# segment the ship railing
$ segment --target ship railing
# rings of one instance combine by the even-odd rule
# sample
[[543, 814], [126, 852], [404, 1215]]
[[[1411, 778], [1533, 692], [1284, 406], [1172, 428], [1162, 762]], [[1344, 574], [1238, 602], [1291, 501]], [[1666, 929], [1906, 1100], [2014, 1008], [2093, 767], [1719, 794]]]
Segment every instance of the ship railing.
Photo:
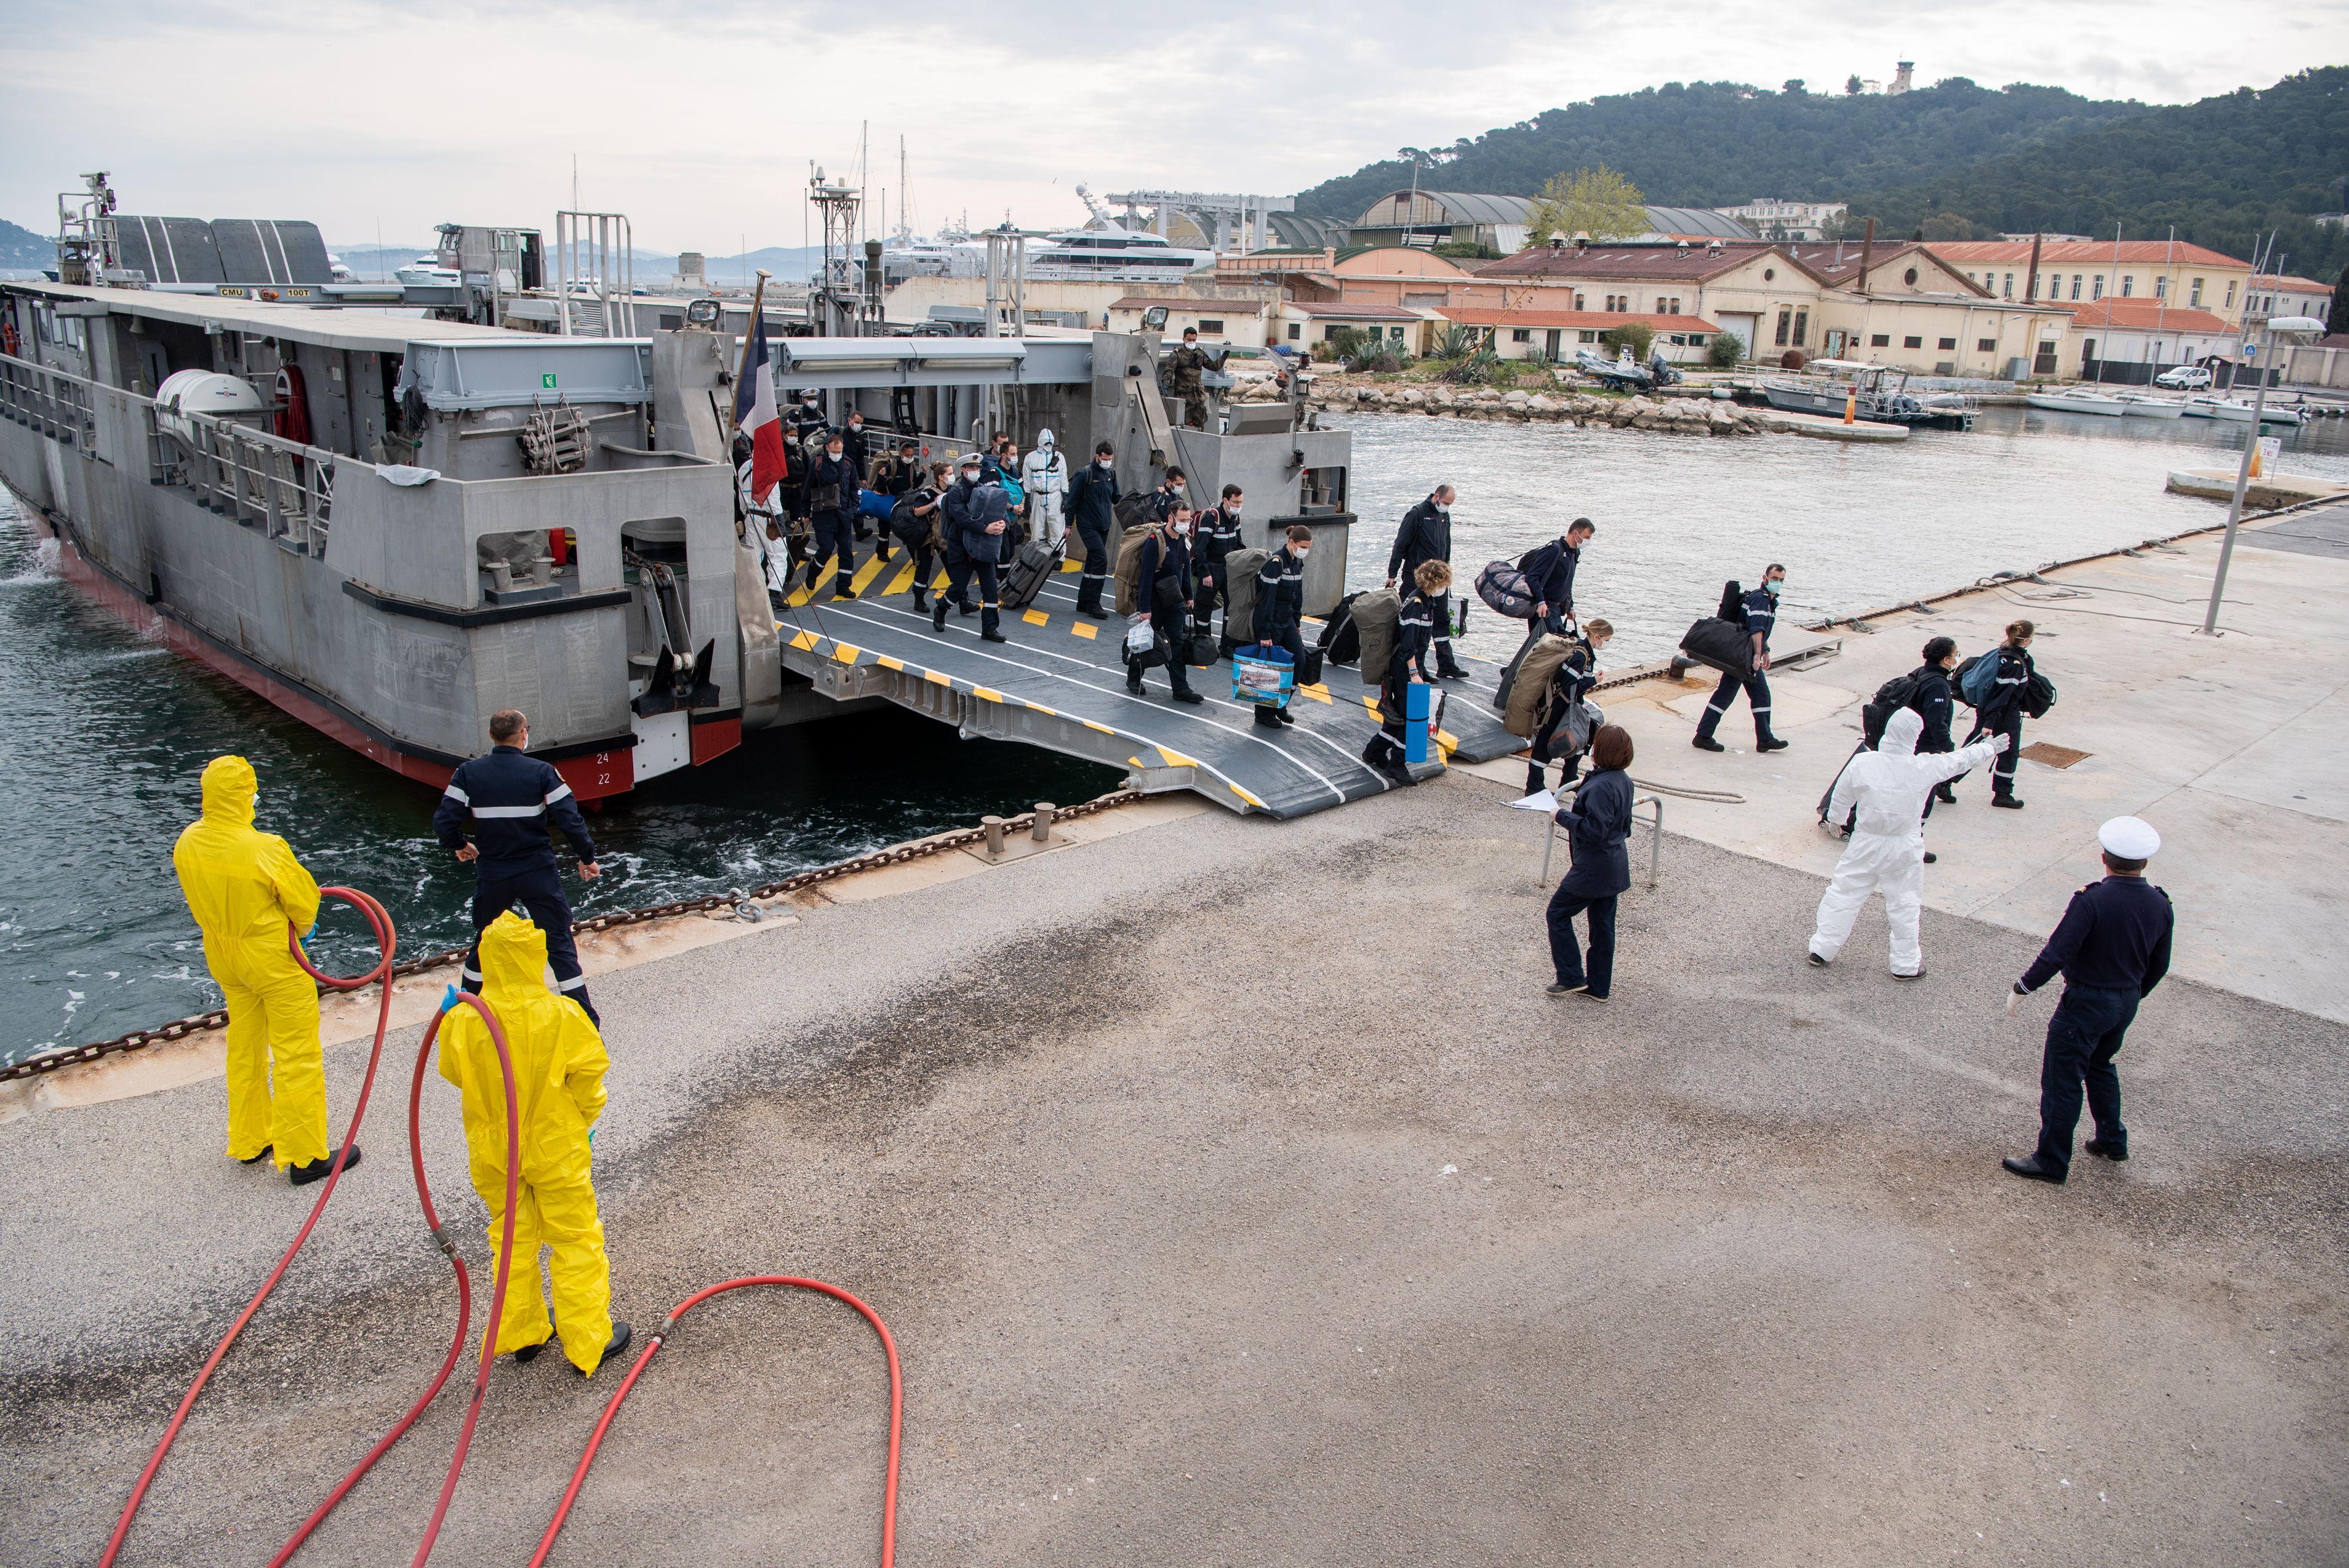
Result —
[[150, 402], [146, 409], [159, 484], [183, 486], [192, 491], [201, 505], [259, 530], [291, 551], [323, 556], [330, 531], [336, 453], [256, 431], [234, 421], [200, 414], [161, 415]]
[[96, 455], [97, 435], [92, 384], [86, 379], [15, 357], [0, 356], [0, 414], [58, 441], [73, 444], [84, 456]]

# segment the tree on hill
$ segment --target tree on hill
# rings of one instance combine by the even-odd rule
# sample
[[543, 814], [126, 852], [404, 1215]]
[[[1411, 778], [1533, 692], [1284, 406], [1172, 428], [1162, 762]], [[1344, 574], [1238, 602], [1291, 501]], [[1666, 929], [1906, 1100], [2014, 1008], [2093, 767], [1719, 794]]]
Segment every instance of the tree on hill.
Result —
[[1735, 82], [1676, 82], [1557, 108], [1433, 151], [1417, 149], [1304, 191], [1297, 198], [1300, 213], [1354, 219], [1389, 191], [1430, 185], [1426, 171], [1441, 167], [1443, 189], [1531, 196], [1557, 171], [1602, 164], [1620, 171], [1654, 202], [1667, 205], [1721, 206], [1768, 196], [1819, 201], [1914, 183], [2147, 113], [2143, 104], [2092, 100], [2059, 88], [2020, 85], [1992, 90], [1959, 78], [1899, 95], [1790, 94]]
[[1555, 174], [1532, 203], [1529, 214], [1528, 246], [1546, 245], [1554, 234], [1570, 238], [1581, 234], [1600, 243], [1631, 238], [1649, 230], [1645, 201], [1638, 188], [1615, 171], [1602, 165]]
[[2349, 265], [2344, 266], [2333, 292], [2326, 321], [2328, 335], [2349, 333]]
[[2076, 233], [2144, 240], [2176, 238], [2238, 257], [2251, 256], [2255, 236], [2273, 230], [2279, 252], [2300, 271], [2318, 277], [2349, 265], [2349, 230], [2314, 223], [2312, 213], [2339, 210], [2349, 182], [2349, 67], [2324, 67], [2297, 73], [2263, 90], [2243, 88], [2184, 106], [2160, 109], [2044, 147], [1974, 164], [1925, 182], [1883, 189], [1852, 199], [1854, 217], [1877, 216], [1882, 231], [1930, 230], [1935, 214], [1955, 214], [1987, 233]]

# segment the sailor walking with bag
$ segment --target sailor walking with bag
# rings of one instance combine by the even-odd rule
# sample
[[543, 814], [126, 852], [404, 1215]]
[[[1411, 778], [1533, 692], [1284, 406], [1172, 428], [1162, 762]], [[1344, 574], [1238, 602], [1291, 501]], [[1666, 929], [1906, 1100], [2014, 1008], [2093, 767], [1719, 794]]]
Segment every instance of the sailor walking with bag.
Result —
[[[1417, 581], [1418, 567], [1431, 561], [1444, 563], [1447, 589], [1450, 582], [1451, 520], [1449, 508], [1456, 497], [1455, 487], [1444, 483], [1405, 514], [1391, 553], [1386, 587], [1391, 589], [1402, 580], [1406, 597]], [[1434, 680], [1465, 679], [1466, 672], [1458, 666], [1452, 650], [1449, 604], [1431, 603], [1430, 640], [1438, 658]], [[1418, 663], [1424, 676], [1424, 651]]]
[[1914, 753], [1924, 725], [1914, 708], [1903, 707], [1889, 718], [1878, 750], [1853, 757], [1837, 782], [1829, 802], [1829, 820], [1839, 821], [1856, 811], [1855, 826], [1817, 910], [1815, 932], [1808, 945], [1808, 961], [1821, 968], [1837, 959], [1871, 891], [1883, 893], [1889, 935], [1890, 969], [1896, 979], [1920, 979], [1925, 973], [1919, 936], [1924, 854], [1921, 827], [1925, 802], [1936, 784], [1992, 759], [2008, 743], [2003, 736], [1938, 755]]
[[1743, 674], [1725, 670], [1698, 725], [1692, 745], [1699, 749], [1718, 753], [1728, 749], [1714, 738], [1716, 729], [1741, 689], [1746, 693], [1754, 722], [1757, 752], [1767, 753], [1785, 749], [1789, 743], [1774, 736], [1771, 721], [1772, 700], [1766, 678], [1769, 663], [1767, 646], [1785, 576], [1785, 566], [1775, 563], [1766, 567], [1762, 587], [1739, 596], [1735, 607], [1724, 601], [1721, 619], [1731, 620], [1733, 608], [1751, 643], [1749, 669]]
[[1084, 554], [1075, 613], [1089, 619], [1105, 620], [1111, 613], [1102, 604], [1102, 594], [1113, 573], [1120, 531], [1114, 512], [1121, 497], [1114, 472], [1114, 447], [1105, 440], [1096, 444], [1094, 462], [1071, 481], [1066, 499], [1066, 524], [1077, 533]]
[[[1285, 650], [1292, 665], [1301, 665], [1304, 656], [1300, 635], [1304, 566], [1312, 545], [1312, 530], [1304, 524], [1291, 525], [1283, 547], [1268, 555], [1257, 575], [1257, 587], [1251, 619], [1260, 657], [1277, 646]], [[1255, 722], [1261, 726], [1277, 728], [1296, 723], [1293, 714], [1285, 707], [1258, 706]]]
[[[1386, 660], [1381, 686], [1379, 732], [1371, 736], [1361, 759], [1400, 785], [1418, 783], [1408, 769], [1406, 741], [1408, 686], [1429, 683], [1419, 670], [1433, 638], [1438, 605], [1452, 584], [1450, 565], [1439, 560], [1426, 560], [1416, 568], [1413, 587], [1401, 600], [1397, 612], [1392, 646]], [[1371, 628], [1366, 626], [1364, 641], [1367, 649]], [[1365, 653], [1366, 676], [1370, 659]]]
[[960, 478], [942, 500], [949, 585], [932, 610], [933, 631], [943, 632], [949, 601], [965, 616], [973, 612], [968, 595], [975, 572], [982, 598], [982, 639], [998, 643], [1009, 641], [999, 628], [998, 563], [1008, 524], [1008, 496], [999, 483], [980, 483], [980, 462], [977, 454], [966, 454], [960, 462]]
[[1164, 650], [1173, 701], [1195, 705], [1206, 700], [1189, 688], [1186, 667], [1190, 509], [1176, 505], [1166, 520], [1148, 527], [1136, 547], [1133, 588], [1135, 632], [1130, 633], [1125, 653], [1127, 693], [1138, 697], [1145, 694], [1142, 672]]

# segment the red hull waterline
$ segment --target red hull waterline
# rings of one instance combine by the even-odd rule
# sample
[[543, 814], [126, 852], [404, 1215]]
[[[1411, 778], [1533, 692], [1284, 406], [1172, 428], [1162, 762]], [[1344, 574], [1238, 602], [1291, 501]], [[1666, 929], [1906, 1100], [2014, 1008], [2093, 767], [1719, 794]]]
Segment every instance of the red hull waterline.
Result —
[[[297, 688], [233, 655], [175, 619], [157, 613], [150, 605], [80, 556], [71, 539], [62, 535], [37, 508], [24, 507], [40, 533], [59, 545], [58, 568], [65, 578], [130, 628], [226, 676], [295, 718], [391, 771], [437, 790], [446, 785], [453, 771], [449, 765], [409, 753], [352, 723]], [[633, 752], [616, 748], [554, 760], [554, 764], [580, 800], [590, 802], [629, 792], [634, 788]], [[693, 762], [698, 764], [707, 760], [697, 743]], [[713, 757], [732, 746], [721, 745], [709, 753]], [[730, 738], [739, 744], [739, 720]]]

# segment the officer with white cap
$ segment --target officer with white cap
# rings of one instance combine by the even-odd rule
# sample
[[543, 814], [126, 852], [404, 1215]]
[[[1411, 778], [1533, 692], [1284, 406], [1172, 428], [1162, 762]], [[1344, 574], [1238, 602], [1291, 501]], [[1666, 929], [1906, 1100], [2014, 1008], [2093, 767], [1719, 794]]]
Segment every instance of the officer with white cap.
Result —
[[2055, 931], [2007, 997], [2008, 1012], [2060, 971], [2066, 985], [2047, 1028], [2042, 1072], [2041, 1131], [2034, 1154], [2003, 1159], [2004, 1168], [2020, 1177], [2062, 1185], [2066, 1179], [2084, 1089], [2097, 1135], [2085, 1145], [2088, 1152], [2116, 1162], [2128, 1158], [2127, 1131], [2121, 1119], [2119, 1080], [2113, 1064], [2139, 1003], [2167, 974], [2171, 951], [2175, 915], [2166, 892], [2143, 878], [2147, 863], [2160, 846], [2154, 827], [2132, 815], [2104, 822], [2097, 835], [2107, 876], [2075, 893]]

